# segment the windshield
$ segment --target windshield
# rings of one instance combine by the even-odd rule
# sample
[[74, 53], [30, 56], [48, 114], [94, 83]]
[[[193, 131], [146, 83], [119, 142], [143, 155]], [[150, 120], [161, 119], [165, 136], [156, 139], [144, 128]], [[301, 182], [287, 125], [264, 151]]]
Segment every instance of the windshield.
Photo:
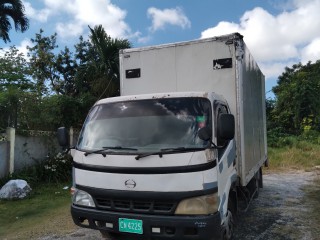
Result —
[[196, 148], [203, 149], [208, 143], [200, 139], [197, 135], [198, 130], [204, 126], [211, 127], [211, 105], [209, 100], [204, 98], [169, 98], [165, 99], [153, 99], [118, 102], [96, 105], [90, 112], [82, 129], [77, 146], [79, 150], [88, 151], [95, 151], [101, 149], [107, 149], [113, 152], [124, 152], [133, 154], [160, 151], [167, 148]]

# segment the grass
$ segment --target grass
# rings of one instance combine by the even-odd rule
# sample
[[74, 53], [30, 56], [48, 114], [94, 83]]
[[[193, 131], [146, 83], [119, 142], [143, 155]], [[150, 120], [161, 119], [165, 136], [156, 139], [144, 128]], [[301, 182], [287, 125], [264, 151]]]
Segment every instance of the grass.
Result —
[[76, 228], [72, 221], [70, 214], [70, 194], [69, 190], [64, 190], [63, 187], [71, 184], [64, 183], [66, 184], [40, 184], [33, 189], [32, 193], [28, 198], [21, 200], [8, 201], [4, 200], [0, 200], [0, 239], [34, 239], [44, 235], [60, 233], [66, 233], [76, 229]]
[[308, 171], [312, 171], [315, 166], [320, 166], [320, 145], [318, 144], [309, 143], [305, 141], [300, 141], [291, 146], [287, 146], [276, 148], [269, 147], [268, 150], [269, 166], [268, 170], [274, 171], [303, 170]]

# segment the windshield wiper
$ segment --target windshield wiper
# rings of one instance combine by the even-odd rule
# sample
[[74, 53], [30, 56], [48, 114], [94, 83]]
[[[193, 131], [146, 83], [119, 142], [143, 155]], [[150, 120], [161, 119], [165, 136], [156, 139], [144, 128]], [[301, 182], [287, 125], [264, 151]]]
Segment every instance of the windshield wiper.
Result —
[[136, 151], [139, 149], [126, 147], [116, 146], [106, 146], [108, 147], [103, 147], [104, 150], [114, 149], [119, 150], [132, 150]]
[[198, 148], [194, 147], [190, 148], [186, 147], [178, 147], [176, 148], [168, 148], [160, 149], [160, 151], [165, 151], [166, 153], [175, 152], [193, 151], [199, 151], [205, 149], [202, 147]]
[[106, 157], [106, 152], [105, 154], [106, 149], [99, 149], [97, 150], [91, 151], [87, 151], [83, 154], [86, 156], [90, 155], [91, 154], [98, 154], [100, 153], [104, 156], [102, 157]]
[[105, 146], [107, 147], [102, 147], [102, 149], [100, 149], [92, 151], [88, 151], [83, 154], [86, 156], [88, 156], [90, 154], [97, 154], [101, 153], [104, 157], [106, 156], [106, 152], [104, 151], [111, 150], [130, 150], [137, 151], [137, 149], [136, 148], [132, 148], [117, 146]]
[[138, 160], [145, 157], [153, 155], [159, 155], [160, 159], [161, 158], [163, 154], [176, 153], [182, 152], [197, 151], [203, 150], [205, 148], [190, 148], [182, 147], [179, 147], [175, 148], [166, 148], [160, 149], [160, 151], [148, 153], [136, 155], [135, 159]]

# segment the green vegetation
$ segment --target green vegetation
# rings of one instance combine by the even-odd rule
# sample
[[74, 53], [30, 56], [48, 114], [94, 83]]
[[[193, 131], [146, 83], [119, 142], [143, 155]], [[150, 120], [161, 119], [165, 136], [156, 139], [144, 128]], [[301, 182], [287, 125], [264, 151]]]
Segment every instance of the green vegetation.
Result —
[[270, 99], [266, 101], [267, 124], [268, 134], [268, 145], [269, 149], [268, 153], [271, 169], [299, 169], [310, 170], [315, 166], [320, 165], [320, 100], [319, 96], [320, 86], [320, 59], [314, 63], [309, 62], [305, 65], [299, 64], [294, 64], [291, 68], [287, 67], [284, 72], [278, 79], [278, 84], [272, 89], [275, 95], [275, 99]]
[[66, 186], [70, 187], [70, 182], [63, 183], [37, 184], [36, 186], [30, 185], [33, 189], [30, 195], [27, 199], [11, 201], [0, 200], [0, 239], [35, 239], [44, 234], [55, 234], [56, 232], [65, 233], [72, 231], [75, 227], [70, 216], [69, 205], [70, 207], [70, 189], [62, 189]]
[[19, 0], [11, 1], [13, 0], [7, 1], [9, 0], [2, 0], [0, 3], [0, 39], [4, 41], [5, 43], [10, 42], [9, 31], [11, 30], [12, 26], [13, 25], [16, 31], [25, 32], [29, 27], [29, 21], [26, 16], [25, 13], [25, 9], [23, 3], [23, 1]]
[[71, 193], [70, 195], [71, 179], [71, 166], [72, 162], [70, 156], [65, 154], [58, 154], [27, 168], [15, 173], [7, 178], [0, 180], [0, 186], [4, 185], [9, 179], [23, 179], [27, 181], [32, 189], [31, 193], [27, 198], [19, 200], [0, 200], [0, 239], [34, 239], [43, 235], [61, 233], [61, 234], [69, 232], [76, 228], [72, 220], [70, 213]]
[[10, 126], [18, 129], [45, 130], [54, 131], [61, 126], [80, 128], [92, 104], [101, 98], [111, 97], [119, 95], [119, 88], [120, 84], [118, 55], [120, 49], [131, 47], [129, 40], [111, 38], [100, 25], [90, 29], [90, 35], [87, 41], [80, 35], [79, 42], [74, 47], [74, 53], [67, 47], [58, 52], [56, 41], [58, 35], [45, 36], [43, 29], [31, 39], [32, 45], [28, 47], [28, 59], [13, 46], [6, 50], [0, 50], [4, 52], [0, 54], [0, 130]]
[[279, 170], [283, 171], [296, 170], [301, 170], [310, 171], [316, 166], [320, 166], [320, 145], [311, 144], [306, 142], [297, 142], [295, 146], [290, 147], [274, 148], [268, 148], [269, 166], [268, 170]]
[[280, 134], [273, 132], [269, 131], [268, 144], [269, 170], [304, 170], [309, 171], [316, 166], [320, 166], [320, 134], [315, 131], [309, 130], [298, 136], [291, 135], [285, 134]]
[[46, 159], [39, 162], [31, 166], [27, 166], [27, 167], [19, 171], [15, 172], [11, 175], [7, 177], [0, 180], [0, 186], [4, 185], [8, 180], [13, 179], [21, 179], [26, 180], [29, 184], [34, 185], [49, 183], [57, 184], [63, 182], [71, 181], [72, 172], [72, 157], [68, 154], [63, 153], [59, 153], [54, 156], [50, 156]]
[[320, 131], [320, 100], [319, 96], [320, 88], [320, 59], [315, 63], [308, 62], [306, 65], [298, 64], [294, 64], [292, 68], [286, 67], [285, 71], [278, 79], [277, 85], [272, 89], [276, 97], [276, 99], [268, 100], [266, 105], [267, 109], [268, 129], [284, 134], [299, 135], [309, 130]]

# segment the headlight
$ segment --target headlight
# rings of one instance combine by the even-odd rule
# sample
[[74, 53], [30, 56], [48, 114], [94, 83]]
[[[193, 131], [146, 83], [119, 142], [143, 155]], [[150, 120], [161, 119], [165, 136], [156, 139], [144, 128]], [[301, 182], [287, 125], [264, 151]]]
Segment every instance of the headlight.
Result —
[[95, 204], [91, 196], [91, 195], [84, 191], [76, 189], [73, 195], [73, 204], [78, 205], [89, 207], [95, 207]]
[[217, 193], [216, 193], [208, 195], [202, 196], [201, 196], [193, 198], [185, 199], [180, 202], [175, 212], [175, 214], [180, 215], [206, 215], [215, 213], [218, 209], [219, 202], [218, 198]]

